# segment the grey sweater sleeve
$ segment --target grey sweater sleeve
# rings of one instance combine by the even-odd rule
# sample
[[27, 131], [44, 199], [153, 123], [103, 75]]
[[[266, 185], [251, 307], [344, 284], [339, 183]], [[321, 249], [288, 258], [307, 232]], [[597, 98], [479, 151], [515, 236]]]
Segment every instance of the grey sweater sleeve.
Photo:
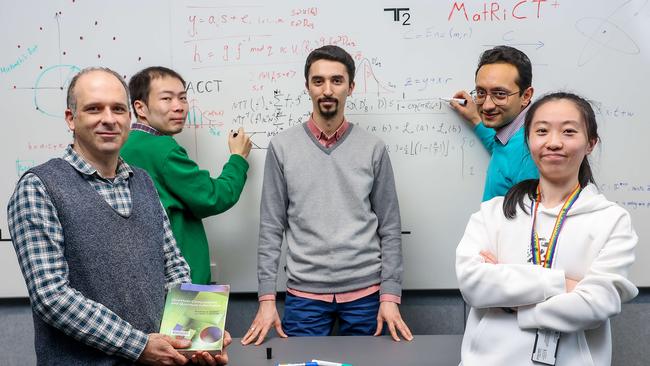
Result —
[[401, 296], [403, 267], [402, 260], [401, 237], [401, 221], [398, 201], [391, 162], [387, 150], [383, 147], [379, 161], [374, 164], [376, 168], [374, 183], [370, 196], [372, 208], [378, 219], [378, 227], [377, 231], [380, 238], [382, 263], [380, 293]]
[[284, 175], [276, 155], [274, 147], [270, 144], [266, 154], [260, 210], [260, 221], [258, 251], [258, 296], [275, 294], [278, 267], [280, 258], [284, 232], [287, 226], [287, 219], [288, 197]]

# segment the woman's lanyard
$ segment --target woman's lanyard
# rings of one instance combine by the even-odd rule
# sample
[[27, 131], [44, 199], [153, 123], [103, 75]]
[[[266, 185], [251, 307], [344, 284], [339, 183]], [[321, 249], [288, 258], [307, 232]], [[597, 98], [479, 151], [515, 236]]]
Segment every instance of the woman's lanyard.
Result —
[[544, 260], [542, 262], [541, 253], [541, 247], [538, 235], [536, 231], [536, 220], [538, 208], [541, 200], [541, 193], [539, 185], [537, 186], [536, 199], [531, 205], [532, 217], [531, 240], [531, 247], [533, 262], [536, 265], [541, 265], [547, 268], [551, 268], [554, 260], [557, 243], [559, 235], [567, 216], [569, 210], [577, 199], [582, 189], [579, 183], [564, 203], [556, 219], [553, 230], [548, 242], [548, 246]]
[[[536, 194], [537, 194], [535, 201], [531, 204], [532, 217], [531, 240], [531, 246], [533, 262], [536, 265], [541, 265], [546, 268], [551, 268], [555, 257], [555, 253], [557, 246], [558, 237], [565, 221], [569, 210], [577, 199], [582, 189], [578, 183], [576, 187], [566, 200], [557, 216], [553, 230], [548, 242], [548, 246], [544, 260], [542, 262], [541, 253], [541, 247], [538, 235], [536, 231], [536, 220], [538, 208], [541, 200], [541, 191], [538, 183]], [[538, 329], [535, 340], [531, 357], [532, 361], [548, 365], [555, 365], [559, 341], [561, 334], [559, 331], [550, 329]]]

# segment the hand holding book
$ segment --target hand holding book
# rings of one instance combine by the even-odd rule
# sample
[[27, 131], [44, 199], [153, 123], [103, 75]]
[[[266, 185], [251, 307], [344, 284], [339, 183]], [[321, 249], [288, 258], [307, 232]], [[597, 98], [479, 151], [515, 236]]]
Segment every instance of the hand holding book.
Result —
[[227, 362], [227, 355], [222, 354], [223, 347], [228, 345], [231, 341], [230, 335], [224, 330], [229, 293], [229, 285], [196, 285], [187, 283], [174, 286], [168, 292], [160, 330], [161, 334], [167, 335], [176, 341], [191, 342], [184, 347], [178, 347], [178, 352], [189, 358], [192, 363], [206, 364], [210, 365]]
[[198, 351], [190, 357], [190, 362], [193, 364], [207, 365], [211, 366], [220, 365], [226, 365], [228, 362], [228, 357], [226, 348], [229, 346], [232, 341], [232, 339], [228, 331], [225, 331], [223, 342], [223, 346], [221, 354], [213, 356], [208, 352], [203, 351]]

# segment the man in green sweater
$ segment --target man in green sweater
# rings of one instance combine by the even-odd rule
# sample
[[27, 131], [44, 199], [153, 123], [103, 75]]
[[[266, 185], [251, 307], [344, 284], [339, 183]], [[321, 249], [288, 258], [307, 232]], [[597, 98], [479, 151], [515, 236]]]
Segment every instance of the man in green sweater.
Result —
[[188, 111], [185, 80], [176, 72], [164, 67], [149, 67], [139, 72], [130, 79], [129, 86], [131, 101], [137, 120], [133, 125], [127, 141], [121, 150], [122, 157], [130, 164], [143, 168], [151, 175], [163, 205], [171, 222], [171, 227], [182, 254], [190, 266], [192, 283], [206, 284], [211, 282], [209, 247], [202, 219], [226, 211], [238, 201], [246, 180], [249, 165], [246, 160], [251, 148], [250, 139], [241, 128], [237, 132], [228, 134], [228, 143], [231, 155], [218, 178], [212, 178], [209, 172], [201, 169], [187, 154], [186, 150], [178, 144], [172, 136], [181, 132], [184, 126]]

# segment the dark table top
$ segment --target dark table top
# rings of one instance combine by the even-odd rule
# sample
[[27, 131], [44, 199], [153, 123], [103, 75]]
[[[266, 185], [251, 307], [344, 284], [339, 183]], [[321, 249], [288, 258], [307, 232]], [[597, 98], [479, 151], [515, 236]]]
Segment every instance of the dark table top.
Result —
[[[242, 346], [239, 338], [233, 339], [233, 343], [228, 347], [229, 364], [235, 366], [274, 366], [280, 363], [299, 363], [317, 359], [335, 362], [352, 364], [353, 366], [380, 365], [421, 366], [426, 365], [455, 366], [459, 364], [462, 335], [416, 335], [412, 341], [395, 342], [388, 336], [375, 337], [369, 336], [343, 337], [306, 337], [274, 338], [268, 339], [260, 346]], [[272, 359], [266, 360], [266, 347], [272, 347]]]

